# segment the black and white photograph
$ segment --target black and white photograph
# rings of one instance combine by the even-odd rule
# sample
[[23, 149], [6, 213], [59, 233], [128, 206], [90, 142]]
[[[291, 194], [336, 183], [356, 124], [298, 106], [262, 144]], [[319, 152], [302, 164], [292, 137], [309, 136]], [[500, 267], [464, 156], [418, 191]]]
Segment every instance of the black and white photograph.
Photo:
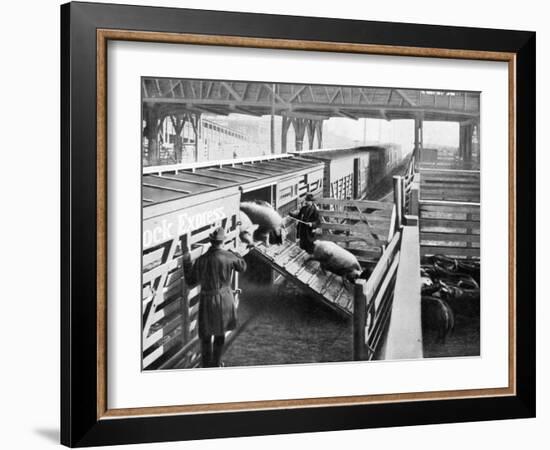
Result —
[[141, 77], [141, 95], [142, 307], [141, 366], [144, 371], [366, 361], [472, 357], [480, 357], [480, 106], [483, 92], [402, 87], [329, 85], [259, 81]]

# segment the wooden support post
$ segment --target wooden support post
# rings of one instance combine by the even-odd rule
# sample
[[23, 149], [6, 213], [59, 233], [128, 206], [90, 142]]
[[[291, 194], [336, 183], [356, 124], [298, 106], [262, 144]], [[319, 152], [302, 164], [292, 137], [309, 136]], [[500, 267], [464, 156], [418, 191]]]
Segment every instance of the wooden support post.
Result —
[[420, 180], [421, 174], [417, 172], [414, 176], [411, 187], [410, 200], [409, 205], [409, 209], [408, 214], [415, 216], [419, 216], [419, 206], [420, 184]]
[[275, 111], [275, 95], [276, 85], [272, 83], [271, 98], [271, 105], [270, 128], [270, 148], [271, 154], [275, 154], [275, 121], [274, 117]]
[[475, 145], [474, 147], [474, 143], [472, 143], [472, 148], [474, 149], [475, 148], [475, 158], [476, 162], [480, 163], [480, 145], [481, 141], [480, 132], [480, 122], [478, 118], [474, 123], [473, 127], [475, 127], [476, 133], [476, 138]]
[[367, 308], [366, 285], [366, 281], [361, 279], [360, 279], [355, 282], [354, 289], [354, 299], [353, 322], [353, 359], [357, 361], [366, 359], [366, 343], [365, 339], [366, 335], [366, 312]]
[[300, 118], [294, 118], [293, 120], [295, 135], [295, 148], [297, 152], [302, 151], [303, 149], [303, 140], [306, 129], [306, 119]]
[[472, 143], [473, 129], [473, 125], [470, 123], [462, 124], [461, 122], [460, 127], [459, 152], [460, 158], [465, 162], [470, 162], [472, 155]]
[[396, 230], [399, 230], [401, 228], [403, 221], [403, 215], [404, 211], [403, 204], [403, 178], [400, 176], [394, 176], [393, 179], [394, 197], [394, 201], [396, 209]]
[[275, 121], [274, 116], [275, 115], [271, 114], [270, 123], [270, 148], [271, 154], [275, 154]]
[[289, 118], [283, 114], [282, 118], [282, 122], [281, 143], [281, 153], [287, 153], [287, 138], [288, 130], [290, 126], [291, 122]]
[[193, 128], [195, 136], [194, 161], [197, 162], [199, 161], [199, 143], [201, 131], [200, 127], [201, 125], [201, 114], [199, 113], [194, 113], [196, 114], [191, 114], [191, 121]]
[[401, 191], [401, 195], [402, 209], [401, 207], [402, 215], [402, 225], [404, 222], [403, 218], [406, 213], [407, 200], [405, 188], [405, 178], [402, 176], [400, 176], [401, 182], [401, 187], [400, 185]]
[[157, 109], [154, 107], [146, 107], [144, 112], [144, 116], [146, 123], [143, 132], [144, 137], [146, 137], [148, 142], [148, 146], [147, 159], [150, 165], [156, 165], [158, 156], [159, 146], [158, 136], [159, 116]]
[[307, 135], [308, 137], [309, 150], [312, 150], [313, 148], [315, 133], [316, 125], [314, 120], [308, 119], [306, 122]]
[[[185, 278], [185, 274], [183, 272], [182, 283], [182, 294], [180, 306], [181, 316], [181, 324], [182, 328], [181, 337], [181, 343], [182, 347], [188, 343], [190, 339], [190, 334], [189, 329], [190, 325], [189, 314], [189, 287]], [[181, 243], [182, 247], [187, 247], [191, 237], [189, 232], [184, 239], [186, 241]]]
[[316, 126], [317, 131], [318, 149], [321, 149], [322, 147], [323, 135], [323, 120], [318, 120]]
[[415, 139], [414, 144], [415, 168], [415, 170], [418, 170], [418, 165], [420, 161], [421, 157], [421, 150], [423, 146], [423, 120], [420, 116], [416, 116], [414, 124], [414, 131], [415, 129], [414, 135]]
[[183, 138], [181, 134], [183, 130], [186, 120], [186, 114], [181, 115], [177, 114], [178, 115], [171, 115], [170, 117], [175, 133], [174, 152], [176, 161], [174, 162], [178, 163], [182, 162]]

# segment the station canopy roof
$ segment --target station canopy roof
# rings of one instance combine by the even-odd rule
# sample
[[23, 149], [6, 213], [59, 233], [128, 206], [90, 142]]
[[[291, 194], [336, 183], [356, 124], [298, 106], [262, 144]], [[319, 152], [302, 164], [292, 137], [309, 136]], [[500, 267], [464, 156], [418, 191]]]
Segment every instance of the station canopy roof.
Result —
[[250, 82], [215, 81], [191, 79], [151, 78], [142, 78], [142, 98], [144, 106], [157, 108], [161, 114], [173, 114], [191, 112], [224, 115], [235, 113], [259, 116], [272, 114], [290, 117], [318, 120], [340, 117], [352, 119], [367, 118], [376, 118], [385, 120], [423, 118], [422, 120], [463, 122], [472, 119], [478, 119], [480, 112], [480, 92], [409, 89], [378, 87], [369, 87]]
[[232, 164], [217, 165], [213, 162], [210, 166], [200, 168], [165, 172], [160, 174], [150, 173], [142, 175], [142, 198], [144, 207], [208, 192], [236, 186], [241, 186], [269, 180], [276, 182], [278, 178], [283, 178], [323, 164], [318, 161], [289, 156], [275, 159], [270, 159], [258, 161], [243, 162]]

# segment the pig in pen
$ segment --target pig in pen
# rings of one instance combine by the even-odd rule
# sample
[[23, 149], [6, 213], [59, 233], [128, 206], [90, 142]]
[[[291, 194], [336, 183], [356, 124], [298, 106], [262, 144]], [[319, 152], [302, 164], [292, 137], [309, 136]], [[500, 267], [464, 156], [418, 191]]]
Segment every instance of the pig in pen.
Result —
[[425, 353], [426, 357], [435, 356], [446, 356], [475, 355], [479, 354], [480, 312], [480, 265], [479, 260], [459, 260], [440, 255], [425, 257], [421, 264], [422, 322], [425, 338]]

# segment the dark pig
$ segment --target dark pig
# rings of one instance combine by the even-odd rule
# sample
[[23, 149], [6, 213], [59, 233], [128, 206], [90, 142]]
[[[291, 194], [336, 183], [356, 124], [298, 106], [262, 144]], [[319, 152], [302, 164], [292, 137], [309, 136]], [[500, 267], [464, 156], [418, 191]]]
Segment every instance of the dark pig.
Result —
[[429, 329], [436, 332], [436, 342], [445, 343], [446, 339], [454, 329], [455, 323], [455, 319], [453, 311], [447, 302], [440, 298], [432, 296], [427, 296], [423, 295], [421, 303], [421, 311], [423, 328]]

